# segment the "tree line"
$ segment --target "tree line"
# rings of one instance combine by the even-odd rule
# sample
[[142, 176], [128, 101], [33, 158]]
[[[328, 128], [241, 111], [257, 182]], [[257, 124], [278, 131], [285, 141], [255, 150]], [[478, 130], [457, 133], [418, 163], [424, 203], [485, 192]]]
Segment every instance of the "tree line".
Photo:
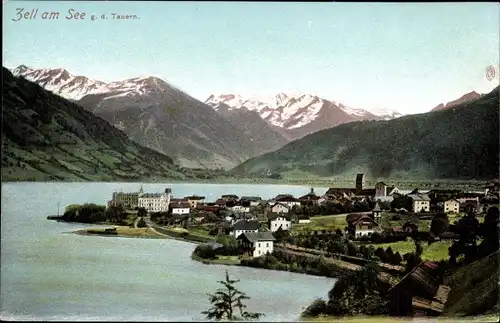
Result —
[[113, 206], [107, 207], [103, 205], [99, 205], [91, 203], [87, 203], [82, 205], [77, 204], [73, 204], [66, 207], [63, 215], [62, 220], [69, 222], [92, 223], [109, 222], [119, 224], [125, 224], [124, 220], [126, 216], [126, 214], [123, 208]]

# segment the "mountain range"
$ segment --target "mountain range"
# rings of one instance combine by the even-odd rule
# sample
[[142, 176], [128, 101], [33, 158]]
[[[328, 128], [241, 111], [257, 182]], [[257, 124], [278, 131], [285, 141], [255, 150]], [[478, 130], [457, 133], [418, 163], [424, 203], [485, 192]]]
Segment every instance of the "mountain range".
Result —
[[363, 120], [384, 120], [396, 118], [403, 115], [395, 111], [385, 110], [380, 110], [381, 114], [377, 115], [366, 110], [350, 108], [342, 104], [319, 97], [315, 95], [296, 93], [286, 93], [282, 92], [268, 98], [245, 98], [236, 94], [232, 94], [210, 95], [204, 102], [218, 111], [226, 111], [244, 109], [257, 112], [261, 118], [280, 132], [285, 137], [290, 140], [294, 140], [323, 129], [330, 128], [340, 124]]
[[[446, 114], [428, 114], [405, 116], [388, 109], [368, 110], [356, 109], [315, 95], [296, 93], [280, 93], [268, 98], [245, 98], [236, 94], [210, 95], [203, 103], [158, 77], [139, 77], [108, 83], [74, 75], [63, 69], [35, 69], [22, 65], [12, 70], [12, 74], [21, 76], [60, 96], [65, 98], [108, 122], [138, 144], [148, 147], [173, 158], [172, 163], [185, 167], [212, 169], [233, 168], [236, 173], [253, 176], [271, 172], [304, 174], [319, 176], [339, 176], [364, 171], [375, 177], [407, 175], [411, 171], [417, 176], [452, 176], [447, 171], [451, 169], [465, 176], [484, 176], [486, 167], [479, 161], [472, 166], [466, 163], [462, 169], [441, 166], [440, 161], [461, 162], [462, 155], [440, 156], [446, 144], [467, 151], [469, 144], [459, 144], [461, 137], [476, 143], [471, 151], [492, 143], [479, 128], [471, 132], [467, 117], [486, 125], [484, 129], [498, 130], [498, 124], [489, 124], [494, 120], [481, 121], [483, 116], [492, 117], [486, 112], [480, 115], [491, 100], [491, 96], [471, 92], [458, 99], [434, 108]], [[469, 105], [483, 107], [474, 112], [466, 108], [456, 116], [451, 111]], [[429, 128], [426, 124], [432, 124], [436, 129]], [[462, 132], [456, 127], [467, 127]], [[452, 139], [447, 139], [448, 130]], [[440, 155], [439, 161], [433, 160]]]
[[350, 108], [338, 103], [308, 94], [289, 94], [281, 93], [268, 100], [244, 99], [236, 95], [211, 96], [204, 102], [199, 101], [161, 79], [154, 77], [140, 77], [109, 83], [93, 80], [84, 76], [76, 76], [63, 69], [36, 69], [21, 65], [12, 70], [13, 75], [20, 75], [63, 97], [74, 101], [126, 133], [132, 140], [173, 157], [181, 164], [187, 167], [218, 168], [230, 168], [249, 158], [278, 149], [288, 142], [323, 129], [330, 128], [340, 124], [362, 120], [379, 120], [396, 118], [402, 116], [397, 111], [380, 111], [384, 114], [376, 115], [366, 110]]
[[432, 109], [431, 111], [436, 111], [448, 109], [452, 108], [463, 103], [464, 103], [478, 99], [483, 95], [481, 94], [480, 94], [475, 91], [471, 91], [471, 92], [465, 94], [459, 98], [455, 100], [449, 102], [445, 104], [441, 103]]
[[248, 126], [244, 116], [223, 116], [207, 105], [197, 100], [175, 87], [156, 77], [139, 77], [116, 82], [107, 83], [93, 80], [83, 76], [75, 76], [63, 69], [35, 69], [22, 65], [12, 70], [14, 75], [20, 75], [54, 93], [71, 100], [123, 131], [133, 140], [143, 145], [175, 158], [176, 162], [186, 167], [207, 168], [227, 168], [232, 167], [249, 158], [278, 148], [289, 141], [265, 123]]
[[118, 180], [123, 181], [179, 179], [197, 178], [192, 171], [183, 169], [176, 165], [173, 159], [154, 150], [142, 146], [130, 140], [125, 133], [71, 101], [67, 100], [44, 89], [40, 86], [21, 77], [16, 77], [3, 67], [2, 76], [3, 91], [2, 164], [2, 181], [81, 181], [111, 181]]
[[416, 115], [410, 115], [387, 121], [358, 121], [323, 130], [294, 141], [275, 151], [249, 160], [236, 167], [231, 171], [242, 176], [265, 176], [269, 174], [280, 174], [284, 177], [288, 177], [292, 174], [302, 177], [351, 177], [360, 172], [373, 180], [383, 178], [484, 179], [498, 178], [499, 167], [499, 87], [493, 91], [474, 100], [456, 104], [453, 109], [447, 109]]

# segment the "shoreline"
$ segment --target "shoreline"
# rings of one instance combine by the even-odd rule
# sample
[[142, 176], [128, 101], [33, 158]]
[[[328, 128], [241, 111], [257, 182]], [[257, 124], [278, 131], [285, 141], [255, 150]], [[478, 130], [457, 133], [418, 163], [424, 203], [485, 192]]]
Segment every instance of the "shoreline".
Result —
[[[83, 180], [79, 181], [72, 180], [68, 181], [35, 181], [13, 180], [3, 180], [2, 183], [95, 183], [128, 183], [132, 184], [137, 183], [160, 184], [168, 183], [171, 184], [236, 184], [261, 185], [278, 185], [307, 186], [330, 187], [333, 185], [347, 185], [352, 182], [352, 179], [331, 179], [327, 178], [311, 179], [282, 179], [278, 180], [272, 179], [250, 179], [221, 178], [217, 179], [190, 179], [186, 180], [170, 179], [146, 179], [130, 181], [125, 180], [101, 181], [87, 181]], [[389, 179], [378, 179], [389, 184], [394, 184], [401, 189], [411, 189], [417, 186], [421, 186], [425, 184], [432, 184], [437, 187], [444, 188], [458, 188], [466, 190], [471, 190], [482, 189], [486, 180], [476, 180], [428, 179], [415, 180]], [[377, 181], [369, 181], [374, 183]]]
[[84, 229], [80, 230], [68, 232], [64, 232], [63, 234], [75, 234], [83, 236], [99, 236], [104, 237], [125, 238], [133, 238], [138, 239], [136, 238], [143, 239], [170, 239], [169, 237], [155, 236], [150, 236], [130, 235], [116, 234], [96, 233], [91, 233], [87, 232], [87, 229]]
[[[106, 237], [129, 238], [157, 239], [167, 239], [170, 237], [159, 235], [153, 231], [147, 231], [148, 228], [131, 228], [123, 226], [117, 226], [116, 229], [117, 229], [116, 233], [105, 233], [104, 228], [92, 228], [80, 229], [75, 231], [67, 232], [69, 233], [76, 234], [84, 236], [101, 236]], [[153, 234], [150, 233], [153, 232]]]
[[[171, 239], [186, 242], [197, 245], [201, 244], [206, 243], [198, 240], [191, 240], [191, 239], [179, 236], [175, 236], [172, 234], [168, 234], [168, 231], [162, 229], [159, 233], [156, 228], [152, 227], [140, 228], [131, 228], [128, 226], [122, 226], [114, 224], [104, 223], [92, 223], [72, 222], [61, 220], [49, 220], [52, 221], [92, 225], [98, 225], [109, 226], [117, 228], [117, 234], [110, 234], [103, 231], [106, 228], [88, 228], [80, 229], [73, 231], [66, 232], [64, 233], [76, 234], [84, 236], [103, 236], [107, 237], [130, 238], [155, 239]], [[147, 230], [151, 230], [149, 232], [153, 232], [155, 234], [143, 234], [148, 232]], [[88, 230], [96, 230], [96, 232], [88, 232]]]
[[241, 265], [239, 258], [236, 263], [233, 259], [218, 259], [220, 258], [212, 259], [205, 259], [198, 256], [194, 254], [194, 250], [190, 258], [193, 260], [202, 263], [206, 265], [212, 265], [233, 266], [238, 266], [249, 267], [247, 266]]

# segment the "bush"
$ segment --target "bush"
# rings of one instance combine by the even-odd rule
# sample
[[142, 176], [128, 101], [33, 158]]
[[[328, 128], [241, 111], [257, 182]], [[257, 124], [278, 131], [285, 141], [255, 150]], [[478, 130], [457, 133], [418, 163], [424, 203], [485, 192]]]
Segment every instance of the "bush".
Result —
[[140, 228], [148, 227], [147, 226], [145, 222], [144, 218], [141, 217], [137, 223], [137, 227]]
[[203, 244], [201, 244], [197, 246], [193, 252], [195, 255], [201, 258], [206, 259], [214, 259], [217, 257], [216, 256], [215, 252], [211, 246]]
[[326, 302], [323, 300], [319, 298], [320, 299], [317, 299], [303, 311], [302, 315], [306, 317], [315, 317], [319, 315], [324, 313], [326, 309]]

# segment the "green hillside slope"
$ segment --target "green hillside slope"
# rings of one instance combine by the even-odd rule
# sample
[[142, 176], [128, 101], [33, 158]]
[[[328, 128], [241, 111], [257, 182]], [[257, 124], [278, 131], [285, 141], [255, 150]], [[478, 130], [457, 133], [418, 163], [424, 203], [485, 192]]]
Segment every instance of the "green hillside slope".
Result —
[[464, 315], [466, 316], [484, 314], [492, 311], [498, 314], [499, 306], [499, 289], [500, 269], [499, 265], [500, 251], [496, 251], [487, 257], [474, 262], [463, 268], [461, 268], [444, 282], [451, 287], [451, 290], [443, 314], [448, 316], [459, 315]]
[[285, 174], [297, 171], [305, 176], [338, 177], [352, 177], [354, 173], [363, 172], [371, 179], [384, 178], [431, 179], [488, 179], [498, 176], [499, 160], [499, 93], [498, 88], [477, 100], [459, 105], [452, 109], [416, 115], [411, 115], [388, 121], [364, 121], [345, 124], [315, 133], [288, 144], [276, 151], [246, 161], [233, 169], [234, 173], [260, 175], [270, 172]]
[[3, 67], [2, 174], [2, 181], [78, 181], [82, 180], [97, 181], [131, 181], [145, 179], [181, 179], [187, 177], [173, 162], [171, 158], [148, 148], [143, 147], [129, 140], [125, 134], [108, 123], [77, 105], [50, 92], [23, 78], [14, 77], [7, 69]]

